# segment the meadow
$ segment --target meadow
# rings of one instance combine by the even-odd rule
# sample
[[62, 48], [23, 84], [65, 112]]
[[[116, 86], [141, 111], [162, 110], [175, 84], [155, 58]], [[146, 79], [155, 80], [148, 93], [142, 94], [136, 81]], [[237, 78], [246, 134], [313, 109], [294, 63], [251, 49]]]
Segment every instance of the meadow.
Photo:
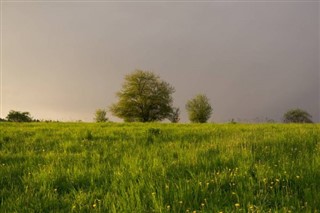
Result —
[[316, 124], [169, 124], [151, 123], [147, 124], [137, 123], [0, 123], [0, 212], [211, 212], [320, 212], [320, 125]]

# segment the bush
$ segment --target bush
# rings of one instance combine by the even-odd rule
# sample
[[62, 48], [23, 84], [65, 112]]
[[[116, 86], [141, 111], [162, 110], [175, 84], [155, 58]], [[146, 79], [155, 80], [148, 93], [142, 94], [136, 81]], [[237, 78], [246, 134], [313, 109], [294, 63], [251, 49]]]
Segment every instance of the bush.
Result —
[[107, 113], [106, 110], [102, 109], [97, 109], [95, 113], [95, 118], [93, 119], [97, 122], [104, 122], [108, 121], [108, 118], [106, 116]]
[[209, 102], [209, 100], [205, 95], [201, 94], [199, 94], [194, 98], [188, 101], [186, 105], [186, 108], [188, 112], [189, 118], [190, 121], [194, 123], [205, 123], [210, 117], [212, 113], [212, 108]]

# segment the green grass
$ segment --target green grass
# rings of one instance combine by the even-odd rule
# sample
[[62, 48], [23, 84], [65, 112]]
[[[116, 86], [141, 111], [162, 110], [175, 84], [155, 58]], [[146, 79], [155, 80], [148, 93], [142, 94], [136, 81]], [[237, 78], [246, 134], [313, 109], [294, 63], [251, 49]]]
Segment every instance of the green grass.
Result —
[[85, 123], [0, 123], [0, 212], [179, 212], [320, 212], [320, 125], [248, 124], [225, 124], [221, 125], [213, 124], [117, 124], [107, 123], [103, 124]]

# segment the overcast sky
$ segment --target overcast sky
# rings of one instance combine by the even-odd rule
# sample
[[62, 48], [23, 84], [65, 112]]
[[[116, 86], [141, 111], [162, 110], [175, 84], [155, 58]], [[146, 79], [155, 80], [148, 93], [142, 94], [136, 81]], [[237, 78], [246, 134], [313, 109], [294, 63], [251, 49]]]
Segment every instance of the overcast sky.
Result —
[[[207, 95], [215, 111], [210, 121], [219, 122], [226, 122], [233, 118], [237, 120], [248, 121], [263, 120], [267, 118], [279, 120], [288, 109], [299, 107], [309, 112], [315, 121], [319, 121], [319, 57], [319, 19], [320, 3], [316, 1], [282, 1], [176, 2], [145, 2], [141, 1], [123, 2], [81, 2], [47, 1], [28, 1], [2, 1], [2, 117], [6, 116], [9, 110], [29, 111], [34, 118], [73, 121], [77, 120], [92, 121], [94, 112], [98, 108], [105, 108], [117, 101], [115, 93], [120, 90], [125, 75], [137, 69], [153, 71], [175, 87], [174, 105], [181, 108], [182, 123], [188, 121], [184, 103], [201, 92]], [[109, 119], [116, 121], [120, 121], [109, 114]]]

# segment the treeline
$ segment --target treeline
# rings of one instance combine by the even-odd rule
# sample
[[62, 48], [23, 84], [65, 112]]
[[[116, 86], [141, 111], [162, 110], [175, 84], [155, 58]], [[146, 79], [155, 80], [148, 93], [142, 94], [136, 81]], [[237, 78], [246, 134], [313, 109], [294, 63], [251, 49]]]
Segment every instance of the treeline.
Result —
[[[175, 91], [174, 87], [168, 83], [160, 79], [160, 77], [149, 71], [136, 70], [130, 74], [126, 75], [121, 90], [117, 93], [118, 101], [110, 106], [109, 106], [108, 110], [98, 109], [95, 114], [94, 120], [98, 122], [105, 122], [109, 120], [106, 115], [109, 110], [113, 115], [122, 119], [126, 122], [147, 122], [160, 121], [167, 119], [173, 123], [180, 121], [180, 109], [173, 106], [173, 100], [172, 95]], [[207, 122], [213, 113], [213, 109], [210, 103], [210, 101], [205, 94], [199, 94], [186, 102], [185, 106], [190, 122], [195, 123], [203, 123]], [[292, 109], [283, 114], [283, 122], [288, 123], [312, 123], [312, 116], [307, 112], [301, 109]], [[232, 118], [231, 123], [236, 123]]]
[[[107, 118], [107, 112], [111, 112], [115, 116], [122, 119], [126, 122], [150, 122], [161, 121], [166, 119], [174, 123], [180, 122], [180, 108], [173, 106], [173, 99], [172, 95], [175, 91], [174, 87], [167, 82], [163, 80], [157, 75], [149, 71], [137, 70], [125, 76], [122, 88], [116, 95], [118, 97], [118, 101], [107, 108], [109, 109], [97, 109], [94, 116], [94, 120], [97, 122], [106, 122], [110, 119]], [[195, 123], [204, 123], [208, 121], [212, 115], [213, 111], [210, 101], [205, 94], [199, 94], [186, 102], [185, 106], [190, 122]], [[312, 116], [306, 111], [297, 108], [288, 110], [283, 116], [283, 122], [288, 123], [312, 123]], [[32, 118], [29, 112], [23, 112], [11, 110], [5, 119], [0, 119], [0, 121], [21, 122], [55, 122], [51, 120], [40, 120]], [[231, 123], [236, 123], [232, 118]]]

